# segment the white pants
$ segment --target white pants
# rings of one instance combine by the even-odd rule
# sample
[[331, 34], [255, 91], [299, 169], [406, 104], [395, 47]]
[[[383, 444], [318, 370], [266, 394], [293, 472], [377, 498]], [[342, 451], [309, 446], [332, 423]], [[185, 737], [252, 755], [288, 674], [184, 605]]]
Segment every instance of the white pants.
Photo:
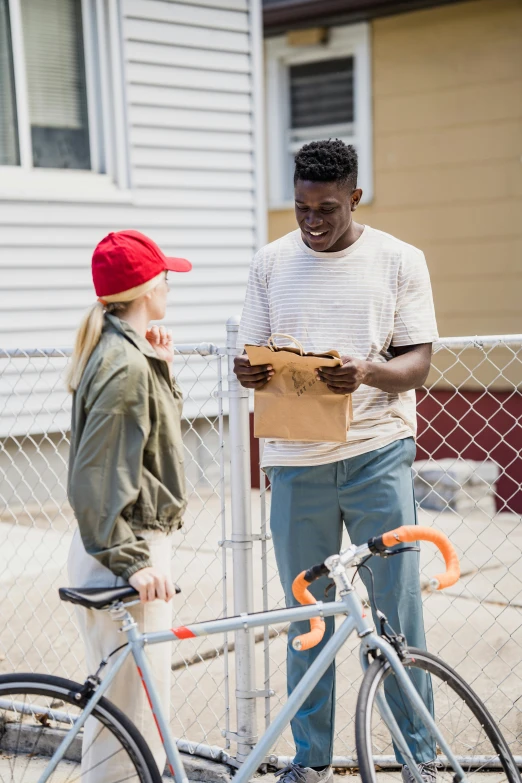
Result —
[[[143, 686], [139, 677], [134, 659], [130, 656], [105, 694], [136, 726], [150, 747], [160, 772], [164, 771], [166, 757]], [[107, 729], [103, 730], [99, 722], [89, 718], [84, 729], [82, 764], [82, 783], [110, 783], [133, 776], [133, 768], [130, 763], [128, 769], [123, 766], [128, 757]], [[96, 671], [102, 658], [126, 641], [118, 631], [119, 625], [112, 620], [108, 612], [75, 607], [80, 630], [84, 641], [86, 664], [89, 675]], [[124, 585], [125, 581], [113, 574], [85, 551], [79, 532], [77, 529], [72, 541], [68, 562], [69, 581], [72, 587], [107, 587]], [[156, 687], [160, 697], [162, 710], [169, 720], [170, 713], [171, 647], [168, 643], [145, 648], [152, 669]], [[157, 601], [137, 605], [129, 609], [142, 633], [169, 629], [172, 624], [172, 602]], [[171, 574], [171, 537], [162, 532], [146, 530], [139, 533], [148, 542], [152, 565]], [[117, 659], [117, 653], [109, 662], [102, 675], [106, 676]]]

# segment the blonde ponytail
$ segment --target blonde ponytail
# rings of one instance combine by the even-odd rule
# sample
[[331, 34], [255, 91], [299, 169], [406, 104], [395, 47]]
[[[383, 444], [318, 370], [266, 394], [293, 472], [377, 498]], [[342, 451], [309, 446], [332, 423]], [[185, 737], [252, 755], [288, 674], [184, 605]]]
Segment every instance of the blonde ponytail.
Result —
[[104, 322], [104, 305], [97, 301], [85, 315], [81, 323], [77, 332], [72, 356], [69, 364], [67, 368], [65, 379], [69, 393], [73, 393], [77, 390], [87, 363], [101, 336]]
[[141, 285], [115, 295], [107, 296], [98, 300], [85, 315], [77, 331], [73, 353], [65, 374], [65, 379], [68, 391], [73, 394], [78, 387], [89, 359], [100, 339], [102, 333], [104, 321], [104, 311], [111, 313], [125, 312], [134, 301], [157, 286], [165, 277], [165, 270]]

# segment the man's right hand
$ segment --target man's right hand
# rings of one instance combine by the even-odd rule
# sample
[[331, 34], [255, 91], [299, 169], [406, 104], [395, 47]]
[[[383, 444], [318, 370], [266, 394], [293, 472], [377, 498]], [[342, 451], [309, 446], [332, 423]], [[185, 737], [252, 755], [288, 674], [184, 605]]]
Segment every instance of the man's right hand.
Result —
[[247, 356], [236, 356], [234, 362], [234, 371], [241, 385], [246, 388], [251, 389], [259, 389], [266, 385], [274, 374], [273, 366], [269, 365], [252, 366]]

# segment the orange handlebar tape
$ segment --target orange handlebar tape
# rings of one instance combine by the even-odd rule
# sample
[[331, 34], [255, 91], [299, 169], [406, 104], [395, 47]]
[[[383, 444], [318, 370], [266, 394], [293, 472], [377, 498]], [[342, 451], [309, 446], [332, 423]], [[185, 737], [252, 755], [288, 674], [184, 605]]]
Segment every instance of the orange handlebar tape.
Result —
[[[307, 633], [297, 637], [293, 640], [292, 645], [294, 649], [303, 651], [312, 648], [321, 642], [325, 632], [325, 621], [321, 618], [312, 618], [310, 621], [311, 630]], [[306, 572], [302, 571], [295, 579], [292, 586], [293, 595], [300, 604], [307, 605], [315, 604], [316, 600], [307, 588], [309, 584], [304, 577]]]
[[382, 537], [383, 544], [387, 547], [393, 547], [400, 543], [409, 543], [417, 541], [428, 541], [433, 543], [437, 546], [444, 558], [446, 565], [446, 572], [435, 576], [434, 578], [438, 583], [436, 589], [441, 590], [456, 583], [460, 576], [460, 568], [458, 556], [453, 546], [447, 537], [442, 531], [432, 528], [420, 526], [402, 526], [394, 530], [385, 533]]

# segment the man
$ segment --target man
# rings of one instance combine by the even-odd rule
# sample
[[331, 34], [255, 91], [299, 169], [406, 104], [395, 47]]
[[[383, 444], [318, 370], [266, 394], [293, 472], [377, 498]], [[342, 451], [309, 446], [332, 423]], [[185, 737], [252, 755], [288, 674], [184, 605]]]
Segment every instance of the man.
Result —
[[[266, 441], [262, 463], [272, 486], [271, 526], [278, 568], [288, 605], [294, 605], [291, 586], [296, 574], [340, 550], [343, 521], [353, 543], [358, 544], [397, 526], [417, 523], [410, 470], [415, 456], [416, 411], [414, 390], [424, 383], [430, 367], [431, 345], [437, 334], [429, 275], [423, 253], [405, 242], [352, 220], [363, 193], [357, 186], [357, 157], [355, 149], [336, 139], [306, 144], [295, 157], [295, 211], [299, 228], [260, 250], [252, 264], [239, 335], [239, 344], [265, 344], [273, 332], [295, 336], [307, 351], [322, 352], [337, 348], [342, 356], [342, 367], [320, 369], [316, 375], [335, 394], [353, 394], [353, 419], [345, 443]], [[335, 672], [333, 664], [291, 722], [297, 751], [294, 763], [284, 770], [280, 783], [328, 783], [332, 780], [333, 724], [335, 700]], [[417, 552], [410, 552], [384, 560], [375, 557], [370, 564], [374, 574], [376, 603], [396, 632], [404, 634], [411, 646], [425, 647]], [[387, 689], [387, 697], [426, 782], [434, 782], [436, 749], [423, 727], [396, 708], [401, 698]], [[333, 633], [333, 618], [329, 618], [323, 644], [305, 652], [292, 650], [291, 639], [308, 629], [297, 623], [290, 629], [287, 662], [288, 688], [291, 692]], [[271, 382], [272, 366], [252, 367], [245, 355], [235, 361], [235, 372], [243, 387], [258, 389]], [[428, 678], [416, 683], [427, 705], [432, 709], [431, 683]], [[324, 598], [325, 579], [311, 587], [317, 598]], [[403, 783], [413, 783], [413, 776], [403, 764]]]

